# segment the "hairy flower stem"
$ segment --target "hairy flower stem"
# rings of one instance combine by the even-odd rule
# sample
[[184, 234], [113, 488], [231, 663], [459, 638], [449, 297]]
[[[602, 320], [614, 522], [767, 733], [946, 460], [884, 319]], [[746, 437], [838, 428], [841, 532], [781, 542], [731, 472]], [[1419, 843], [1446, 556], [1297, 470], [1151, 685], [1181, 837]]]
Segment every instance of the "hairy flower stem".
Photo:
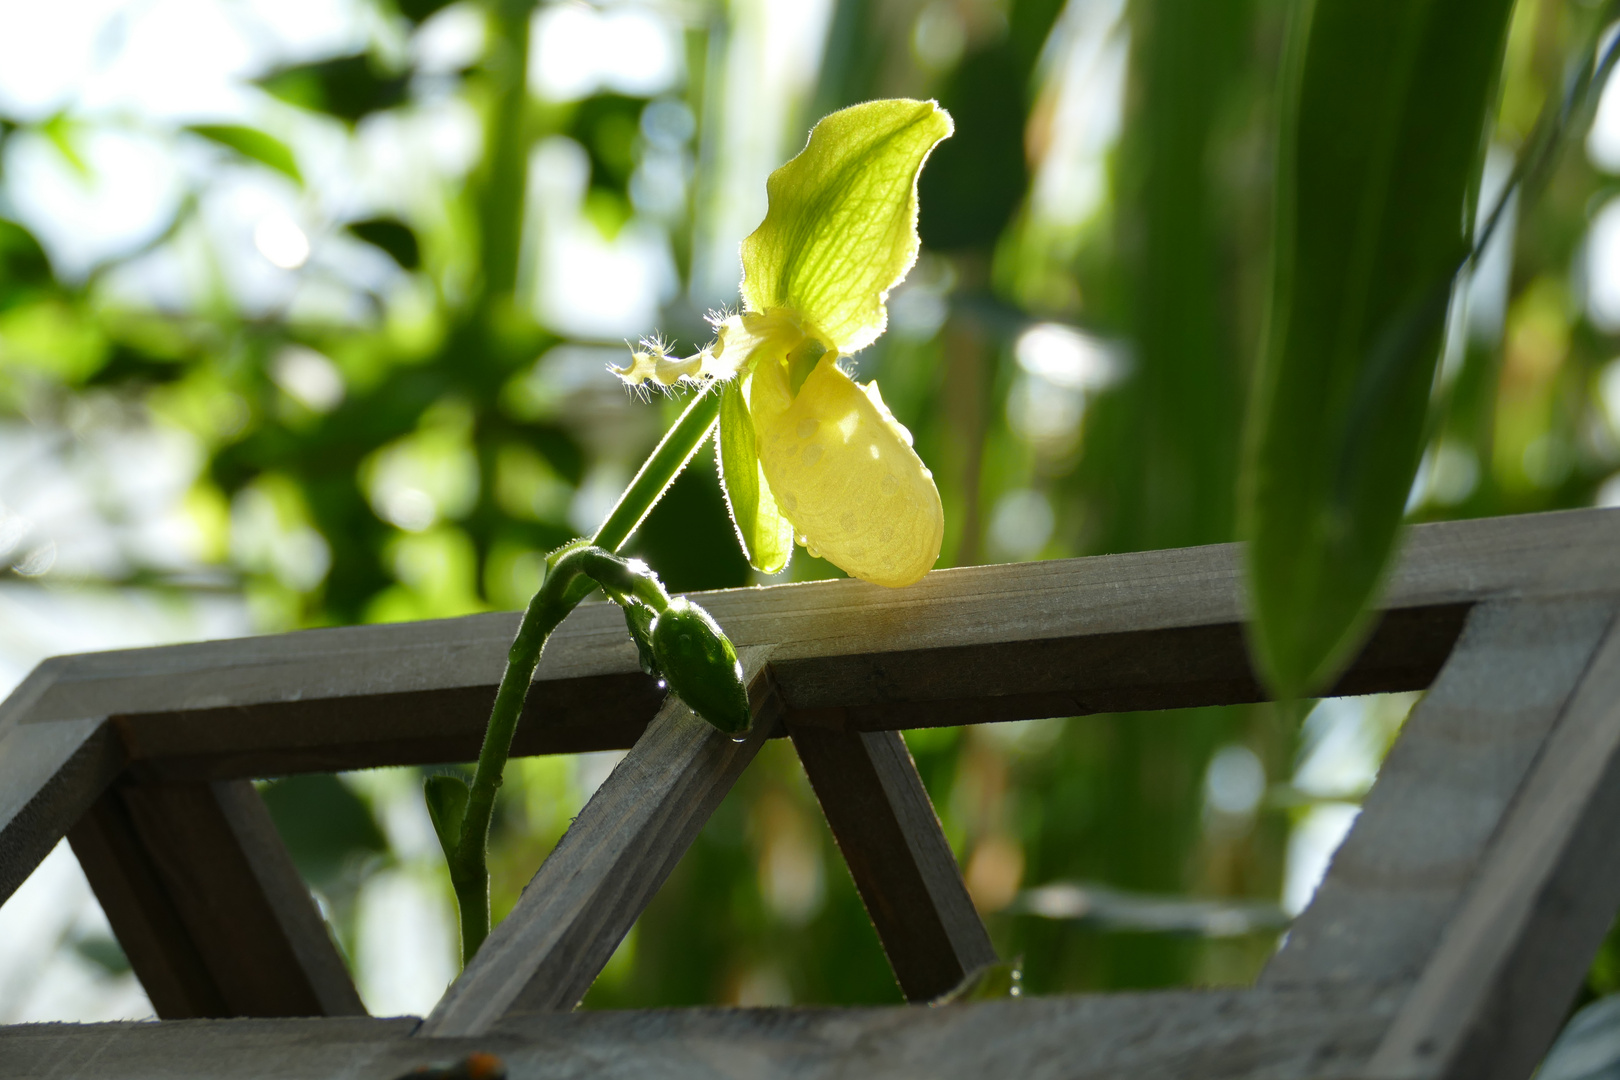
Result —
[[631, 594], [661, 610], [650, 588], [637, 582], [628, 587], [620, 580], [622, 563], [604, 557], [622, 547], [708, 437], [719, 414], [720, 388], [712, 383], [701, 390], [662, 439], [590, 542], [590, 547], [572, 544], [549, 557], [547, 577], [527, 607], [510, 650], [479, 756], [456, 850], [448, 860], [460, 914], [463, 965], [469, 962], [490, 931], [490, 904], [487, 848], [494, 803], [529, 688], [549, 635], [600, 582], [617, 592]]
[[650, 455], [592, 539], [594, 545], [611, 552], [617, 552], [634, 532], [702, 445], [718, 419], [722, 384], [711, 382], [694, 398]]

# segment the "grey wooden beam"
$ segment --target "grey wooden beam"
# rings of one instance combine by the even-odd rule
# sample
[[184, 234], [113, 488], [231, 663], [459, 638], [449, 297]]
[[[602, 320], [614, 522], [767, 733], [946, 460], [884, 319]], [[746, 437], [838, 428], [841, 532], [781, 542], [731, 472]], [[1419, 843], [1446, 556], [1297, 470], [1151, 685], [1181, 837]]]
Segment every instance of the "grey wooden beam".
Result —
[[755, 706], [755, 724], [745, 740], [733, 740], [706, 724], [672, 694], [642, 737], [588, 802], [531, 881], [511, 913], [493, 932], [423, 1025], [422, 1034], [436, 1036], [483, 1035], [507, 1013], [570, 1010], [580, 1001], [616, 948], [779, 721], [780, 709], [765, 675], [765, 650], [755, 649], [741, 653]]
[[32, 722], [29, 713], [50, 689], [65, 662], [56, 660], [43, 663], [0, 707], [0, 903], [9, 897], [100, 795], [125, 763], [125, 755], [114, 730], [103, 716], [89, 716], [61, 722]]
[[183, 785], [114, 785], [69, 834], [70, 841], [115, 933], [160, 1017], [167, 1019], [199, 1017], [365, 1015], [349, 973], [308, 890], [284, 848], [261, 798], [247, 780]]
[[55, 1023], [0, 1027], [0, 1076], [60, 1080], [306, 1080], [392, 1080], [407, 1069], [393, 1065], [406, 1059], [397, 1049], [420, 1023], [414, 1018], [391, 1019], [349, 1018], [341, 1019], [249, 1019], [85, 1024]]
[[[1559, 1031], [1595, 952], [1620, 907], [1620, 630], [1612, 629], [1495, 835], [1465, 902], [1446, 928], [1437, 949], [1373, 1060], [1367, 1075], [1384, 1080], [1518, 1080], [1531, 1074]], [[1529, 679], [1533, 669], [1522, 668], [1519, 677]]]
[[1286, 944], [1261, 975], [1261, 986], [1329, 982], [1404, 983], [1418, 978], [1471, 884], [1518, 791], [1613, 621], [1616, 602], [1606, 598], [1544, 601], [1498, 601], [1476, 607], [1453, 654], [1393, 746], [1353, 828], [1335, 856], [1313, 902], [1291, 927]]
[[1346, 1080], [1364, 1064], [1395, 1007], [1388, 995], [1342, 989], [1317, 991], [1185, 991], [1054, 997], [929, 1007], [782, 1009], [700, 1009], [532, 1014], [510, 1017], [483, 1037], [410, 1038], [411, 1021], [297, 1020], [184, 1021], [160, 1024], [30, 1025], [0, 1030], [0, 1074], [73, 1080], [394, 1080], [423, 1065], [450, 1063], [475, 1050], [501, 1056], [514, 1080], [711, 1080], [720, 1076], [759, 1080], [915, 1080], [975, 1080], [1004, 1076], [1043, 1080], [1169, 1080]]
[[[855, 728], [869, 730], [1244, 701], [1262, 696], [1243, 653], [1241, 549], [1223, 546], [938, 571], [906, 590], [887, 590], [849, 579], [699, 595], [739, 646], [770, 645], [783, 702], [795, 709], [845, 708]], [[469, 759], [475, 754], [517, 615], [484, 615], [433, 622], [314, 630], [271, 637], [89, 655], [59, 660], [52, 679], [22, 712], [34, 723], [113, 717], [132, 759], [148, 778], [215, 779]], [[1382, 623], [1337, 690], [1348, 693], [1422, 688], [1443, 663], [1470, 603], [1493, 598], [1560, 596], [1620, 589], [1620, 510], [1590, 510], [1422, 526], [1412, 530], [1385, 597]], [[609, 604], [587, 604], [570, 616], [548, 647], [514, 749], [521, 754], [629, 747], [654, 714], [662, 695], [639, 668], [619, 615]]]
[[908, 750], [898, 732], [854, 732], [827, 725], [841, 718], [838, 713], [802, 718], [789, 714], [788, 725], [794, 745], [906, 998], [912, 1001], [928, 1001], [955, 987], [968, 973], [998, 958], [967, 892], [960, 871]]

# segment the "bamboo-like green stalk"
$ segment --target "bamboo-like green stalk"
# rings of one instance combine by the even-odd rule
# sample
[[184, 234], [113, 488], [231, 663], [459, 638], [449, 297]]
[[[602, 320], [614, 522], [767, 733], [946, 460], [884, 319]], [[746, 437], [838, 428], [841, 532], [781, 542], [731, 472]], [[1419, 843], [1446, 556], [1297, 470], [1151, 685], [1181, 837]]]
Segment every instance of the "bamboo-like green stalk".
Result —
[[[579, 546], [571, 544], [548, 559], [548, 576], [527, 607], [509, 653], [478, 760], [459, 837], [448, 862], [461, 920], [463, 963], [468, 963], [490, 932], [490, 905], [487, 848], [496, 792], [500, 786], [516, 728], [535, 671], [549, 635], [596, 586], [591, 559], [568, 558]], [[647, 459], [590, 543], [596, 548], [615, 553], [625, 544], [707, 438], [717, 420], [721, 394], [714, 383], [699, 392]]]

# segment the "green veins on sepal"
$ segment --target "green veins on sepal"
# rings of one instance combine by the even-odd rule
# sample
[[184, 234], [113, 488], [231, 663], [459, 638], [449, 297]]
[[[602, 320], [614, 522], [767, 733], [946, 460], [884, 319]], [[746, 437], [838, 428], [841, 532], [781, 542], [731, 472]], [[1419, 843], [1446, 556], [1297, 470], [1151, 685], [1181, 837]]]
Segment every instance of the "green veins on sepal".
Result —
[[951, 116], [931, 101], [896, 99], [863, 103], [829, 115], [816, 125], [803, 152], [768, 177], [768, 216], [742, 244], [742, 297], [748, 311], [792, 310], [842, 353], [855, 352], [874, 341], [886, 328], [885, 298], [914, 263], [918, 251], [916, 182], [922, 164], [935, 145], [954, 131]]

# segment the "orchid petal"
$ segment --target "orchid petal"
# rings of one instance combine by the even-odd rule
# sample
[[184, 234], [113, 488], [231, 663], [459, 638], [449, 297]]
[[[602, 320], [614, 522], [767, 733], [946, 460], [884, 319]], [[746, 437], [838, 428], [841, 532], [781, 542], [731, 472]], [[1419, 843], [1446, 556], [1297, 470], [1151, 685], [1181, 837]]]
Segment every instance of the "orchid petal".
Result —
[[749, 394], [760, 463], [781, 511], [805, 540], [807, 548], [856, 577], [892, 588], [911, 584], [928, 572], [939, 556], [943, 535], [943, 509], [933, 478], [909, 444], [909, 436], [874, 393], [868, 393], [839, 368], [830, 353], [817, 364], [795, 396], [790, 388], [784, 363], [762, 362], [754, 371]]

